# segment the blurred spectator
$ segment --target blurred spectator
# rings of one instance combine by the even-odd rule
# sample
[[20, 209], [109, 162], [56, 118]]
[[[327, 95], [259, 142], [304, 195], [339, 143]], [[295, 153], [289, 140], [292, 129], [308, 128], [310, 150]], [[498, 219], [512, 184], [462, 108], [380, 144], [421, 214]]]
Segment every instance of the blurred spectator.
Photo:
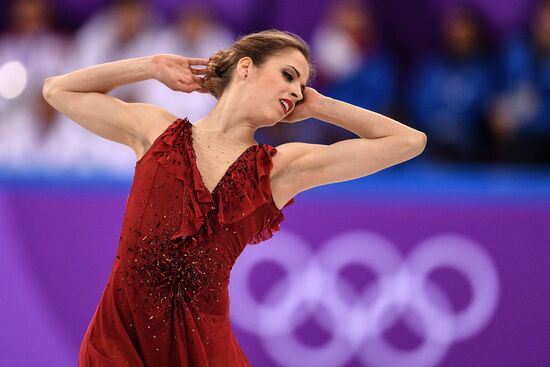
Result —
[[493, 61], [490, 52], [489, 32], [479, 13], [472, 8], [458, 5], [447, 10], [443, 17], [441, 36], [441, 44], [435, 52], [420, 62], [413, 72], [409, 95], [409, 100], [412, 125], [427, 134], [429, 142], [425, 153], [428, 157], [446, 160], [474, 160], [487, 159], [489, 155], [487, 129], [490, 106], [495, 90], [495, 82], [491, 65]]
[[513, 36], [505, 44], [502, 51], [502, 63], [500, 85], [502, 92], [495, 109], [492, 121], [492, 129], [500, 157], [513, 162], [550, 163], [550, 1], [544, 0], [537, 4], [527, 31]]
[[[371, 8], [362, 2], [346, 0], [332, 3], [329, 8], [328, 17], [314, 36], [312, 47], [318, 64], [321, 89], [328, 96], [387, 115], [391, 114], [395, 88], [396, 67], [388, 51], [384, 49], [379, 37]], [[356, 137], [354, 133], [332, 126], [325, 131], [331, 135], [326, 139], [330, 142]]]
[[[162, 22], [159, 16], [141, 0], [115, 0], [109, 6], [93, 16], [77, 31], [72, 57], [68, 58], [71, 71], [92, 65], [151, 54], [151, 47], [154, 43]], [[62, 114], [58, 114], [54, 133], [44, 147], [44, 155], [56, 158], [51, 163], [58, 170], [66, 169], [93, 170], [107, 170], [113, 173], [132, 175], [136, 156], [130, 148], [97, 136], [81, 127]], [[127, 102], [147, 102], [139, 99], [139, 83], [117, 87], [108, 94]]]
[[[157, 35], [163, 25], [162, 20], [158, 14], [141, 0], [113, 0], [111, 5], [93, 16], [80, 28], [75, 36], [75, 57], [71, 58], [73, 69], [85, 67], [107, 62], [135, 57], [151, 55], [153, 46], [157, 41]], [[116, 88], [110, 94], [127, 102], [136, 102], [136, 84]]]
[[[170, 25], [157, 34], [154, 44], [151, 44], [150, 53], [169, 53], [183, 55], [190, 57], [199, 57], [208, 58], [220, 49], [229, 48], [235, 40], [231, 31], [221, 24], [207, 6], [198, 3], [194, 3], [181, 8], [175, 12], [175, 19]], [[164, 85], [156, 81], [147, 81], [139, 84], [139, 99], [159, 106], [180, 117], [187, 117], [193, 122], [201, 118], [209, 112], [216, 103], [216, 99], [211, 95], [194, 92], [190, 94], [172, 91]]]
[[[51, 28], [56, 24], [70, 23], [81, 6], [70, 7], [62, 18], [52, 16], [52, 4], [67, 4], [69, 0], [10, 0], [0, 14], [1, 28], [6, 30], [0, 37], [0, 167], [31, 169], [33, 165], [49, 169], [108, 169], [111, 173], [132, 174], [136, 157], [131, 149], [97, 136], [52, 109], [42, 98], [41, 90], [44, 78], [105, 62], [158, 53], [172, 53], [198, 57], [208, 57], [220, 48], [228, 48], [235, 36], [226, 28], [227, 18], [222, 19], [212, 12], [215, 8], [194, 0], [170, 9], [169, 19], [161, 19], [145, 0], [107, 0], [79, 29], [71, 40]], [[463, 6], [452, 8], [442, 19], [441, 43], [432, 56], [413, 66], [412, 83], [406, 89], [408, 100], [401, 104], [409, 109], [410, 115], [401, 118], [429, 134], [425, 155], [450, 159], [478, 159], [487, 157], [487, 146], [492, 146], [496, 156], [509, 161], [550, 163], [550, 0], [539, 0], [528, 28], [504, 40], [499, 54], [500, 68], [493, 69], [488, 53], [492, 52], [485, 24], [475, 11]], [[386, 19], [395, 39], [380, 31], [378, 17], [373, 16], [373, 3], [382, 17], [397, 1], [381, 3], [367, 0], [328, 0], [327, 15], [311, 39], [313, 59], [318, 69], [315, 87], [327, 95], [388, 115], [394, 114], [401, 101], [395, 101], [396, 83], [409, 78], [407, 61], [382, 47], [388, 40], [402, 50], [397, 40], [407, 27], [394, 20]], [[146, 81], [114, 89], [109, 94], [128, 102], [153, 103], [194, 122], [209, 112], [216, 102], [212, 96], [198, 93], [186, 94], [172, 91], [156, 81]], [[279, 124], [272, 128], [260, 129], [258, 141], [277, 145], [290, 140], [329, 144], [355, 135], [335, 125], [311, 120], [292, 124]], [[264, 4], [256, 0], [239, 5], [245, 7]], [[394, 61], [401, 61], [402, 73], [398, 75]], [[425, 36], [415, 33], [410, 39]], [[492, 112], [487, 119], [488, 105]]]
[[43, 80], [47, 77], [64, 71], [64, 60], [66, 60], [68, 40], [61, 34], [54, 31], [51, 27], [51, 15], [45, 0], [15, 0], [9, 10], [9, 22], [7, 31], [0, 36], [0, 106], [0, 164], [6, 167], [24, 167], [36, 162], [42, 140], [51, 133], [51, 127], [55, 111], [42, 99], [42, 90]]

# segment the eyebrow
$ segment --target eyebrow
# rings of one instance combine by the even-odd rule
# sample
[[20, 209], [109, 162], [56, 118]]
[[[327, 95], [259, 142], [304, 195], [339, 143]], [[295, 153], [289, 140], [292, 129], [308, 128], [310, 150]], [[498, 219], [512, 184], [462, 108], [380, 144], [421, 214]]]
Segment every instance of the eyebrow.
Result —
[[299, 78], [301, 75], [300, 73], [294, 66], [286, 64], [288, 65], [285, 66], [289, 66], [293, 68]]
[[[285, 66], [291, 66], [289, 67], [293, 68], [296, 73], [299, 79], [301, 75], [300, 73], [294, 66], [286, 64], [288, 65]], [[301, 86], [302, 88], [302, 92], [305, 89], [306, 85], [302, 84]]]

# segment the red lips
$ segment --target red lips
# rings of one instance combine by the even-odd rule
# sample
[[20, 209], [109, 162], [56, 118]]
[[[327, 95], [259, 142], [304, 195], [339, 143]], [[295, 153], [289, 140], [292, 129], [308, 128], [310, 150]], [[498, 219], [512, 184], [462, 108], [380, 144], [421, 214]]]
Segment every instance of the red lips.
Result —
[[[285, 113], [287, 113], [293, 109], [294, 104], [291, 100], [284, 98], [283, 98], [279, 100], [282, 101], [283, 101], [288, 105], [288, 109], [285, 109]], [[284, 109], [284, 106], [282, 103], [283, 107]]]

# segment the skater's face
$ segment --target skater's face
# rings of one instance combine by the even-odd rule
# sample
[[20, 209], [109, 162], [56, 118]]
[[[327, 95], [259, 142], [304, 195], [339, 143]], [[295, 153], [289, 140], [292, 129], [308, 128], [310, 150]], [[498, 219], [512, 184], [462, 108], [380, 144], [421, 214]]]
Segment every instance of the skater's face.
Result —
[[251, 111], [262, 125], [273, 125], [292, 112], [297, 103], [301, 103], [304, 90], [308, 80], [310, 71], [308, 62], [303, 54], [298, 49], [288, 48], [270, 57], [261, 65], [255, 66], [250, 58], [246, 57], [241, 59], [238, 64], [235, 77], [239, 80], [243, 98], [243, 108], [251, 109]]

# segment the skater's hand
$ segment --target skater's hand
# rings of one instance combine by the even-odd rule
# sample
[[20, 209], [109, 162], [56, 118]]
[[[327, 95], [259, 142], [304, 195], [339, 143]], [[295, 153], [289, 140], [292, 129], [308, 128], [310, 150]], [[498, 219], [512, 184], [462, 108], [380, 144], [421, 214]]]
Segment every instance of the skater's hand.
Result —
[[304, 120], [309, 118], [314, 117], [315, 112], [319, 102], [324, 96], [311, 87], [305, 87], [303, 94], [303, 98], [301, 101], [297, 102], [294, 108], [290, 113], [279, 122], [292, 123]]
[[203, 80], [206, 68], [199, 68], [196, 66], [206, 66], [209, 60], [205, 58], [190, 58], [183, 56], [171, 54], [154, 55], [151, 59], [151, 71], [154, 78], [162, 83], [172, 90], [190, 93], [195, 91], [207, 94], [208, 90], [204, 87]]

